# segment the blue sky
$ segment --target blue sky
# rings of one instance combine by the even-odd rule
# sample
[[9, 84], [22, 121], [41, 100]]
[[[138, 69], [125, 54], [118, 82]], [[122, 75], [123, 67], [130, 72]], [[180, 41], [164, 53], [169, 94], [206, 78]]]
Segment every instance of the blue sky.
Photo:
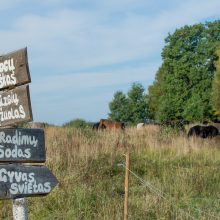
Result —
[[79, 118], [94, 122], [107, 117], [109, 111], [108, 104], [113, 98], [114, 93], [119, 90], [125, 93], [131, 88], [132, 83], [137, 82], [141, 83], [146, 89], [153, 81], [157, 70], [161, 64], [161, 52], [164, 45], [164, 39], [170, 33], [183, 26], [208, 21], [212, 21], [220, 18], [220, 0], [214, 0], [170, 0], [164, 1], [158, 0], [32, 0], [0, 0], [0, 53], [4, 54], [24, 47], [28, 47], [28, 55], [29, 65], [32, 81], [30, 85], [31, 99], [34, 121], [46, 122], [60, 125], [73, 119]]

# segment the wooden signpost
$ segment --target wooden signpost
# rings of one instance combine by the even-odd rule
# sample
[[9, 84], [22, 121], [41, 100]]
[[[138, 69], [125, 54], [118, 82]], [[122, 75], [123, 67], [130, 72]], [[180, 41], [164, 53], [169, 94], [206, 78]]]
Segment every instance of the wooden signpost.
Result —
[[16, 129], [12, 128], [10, 129], [0, 129], [0, 162], [20, 162], [24, 163], [37, 162], [45, 162], [46, 158], [45, 149], [44, 129]]
[[0, 57], [0, 89], [3, 89], [11, 87], [18, 85], [21, 85], [26, 84], [31, 82], [31, 81], [28, 64], [27, 53], [27, 48], [23, 48], [23, 49], [18, 50], [8, 54], [1, 56]]
[[32, 114], [31, 104], [30, 100], [29, 89], [28, 85], [25, 85], [17, 87], [15, 89], [9, 90], [5, 92], [6, 91], [1, 91], [0, 94], [0, 126], [12, 125], [17, 123], [20, 122], [27, 121], [25, 122], [30, 121], [33, 119]]
[[30, 197], [42, 195], [46, 195], [51, 192], [53, 188], [57, 185], [58, 182], [56, 178], [46, 166], [28, 166], [13, 164], [9, 164], [7, 165], [0, 165], [0, 195], [1, 199], [12, 199], [24, 197]]
[[20, 122], [27, 122], [33, 120], [32, 113], [29, 90], [27, 83], [31, 82], [28, 64], [27, 53], [27, 47], [0, 57], [0, 91], [0, 117], [0, 145], [0, 170], [0, 199], [13, 199], [13, 220], [28, 220], [27, 207], [25, 197], [39, 196], [48, 195], [58, 183], [56, 178], [46, 166], [38, 165], [23, 165], [17, 163], [41, 163], [46, 161], [44, 130], [42, 129], [31, 129], [13, 128], [12, 126]]

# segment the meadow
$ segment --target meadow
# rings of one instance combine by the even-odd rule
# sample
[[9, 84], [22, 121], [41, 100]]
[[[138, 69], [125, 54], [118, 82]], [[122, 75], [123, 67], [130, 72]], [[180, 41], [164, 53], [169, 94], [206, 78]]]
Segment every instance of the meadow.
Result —
[[[156, 126], [148, 126], [139, 132], [134, 128], [126, 128], [124, 132], [94, 131], [90, 128], [84, 129], [77, 129], [73, 127], [50, 127], [45, 128], [47, 158], [46, 164], [58, 179], [60, 184], [48, 195], [43, 197], [28, 198], [29, 219], [38, 220], [116, 220], [123, 219], [125, 160], [125, 153], [129, 148], [130, 154], [129, 201], [129, 220], [160, 220], [215, 219], [220, 219], [220, 138], [206, 139], [194, 138], [188, 139], [185, 134], [176, 132], [171, 129], [162, 129]], [[0, 219], [12, 219], [12, 201], [3, 199], [0, 203], [1, 208]]]

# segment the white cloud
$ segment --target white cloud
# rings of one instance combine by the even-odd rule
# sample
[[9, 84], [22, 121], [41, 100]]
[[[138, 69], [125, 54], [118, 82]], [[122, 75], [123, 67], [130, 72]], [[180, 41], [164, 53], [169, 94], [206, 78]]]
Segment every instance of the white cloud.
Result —
[[203, 20], [213, 16], [219, 16], [220, 1], [216, 0], [210, 1], [199, 1], [196, 0], [192, 1], [188, 1], [180, 2], [175, 9], [171, 11], [167, 10], [159, 14], [155, 20], [155, 24], [159, 31], [165, 30], [170, 32], [170, 31], [185, 25], [190, 25], [192, 24], [201, 22], [201, 20]]
[[120, 86], [125, 84], [129, 85], [135, 82], [148, 82], [148, 83], [152, 82], [155, 73], [157, 69], [158, 63], [152, 65], [152, 63], [149, 68], [146, 62], [146, 66], [130, 68], [125, 68], [121, 70], [116, 70], [111, 72], [109, 71], [103, 71], [98, 73], [94, 72], [84, 73], [64, 74], [49, 76], [45, 76], [43, 80], [39, 80], [32, 82], [31, 87], [32, 91], [35, 95], [39, 94], [50, 93], [56, 93], [58, 89], [63, 92], [71, 90], [72, 92], [82, 90], [91, 90], [95, 88], [104, 87], [109, 87], [114, 86], [120, 88]]
[[[108, 17], [114, 16], [113, 12], [116, 8], [123, 12], [123, 4], [130, 9], [135, 2], [132, 0], [128, 1], [113, 1], [106, 3], [101, 3], [100, 6], [103, 11], [93, 9], [92, 11], [84, 10], [77, 11], [72, 9], [65, 9], [49, 12], [45, 15], [28, 14], [18, 18], [10, 31], [0, 32], [0, 40], [5, 43], [3, 49], [14, 49], [17, 45], [26, 46], [30, 48], [34, 65], [38, 66], [41, 65], [53, 70], [65, 68], [69, 71], [81, 68], [87, 68], [123, 62], [144, 57], [147, 59], [153, 55], [160, 54], [163, 44], [163, 40], [166, 36], [168, 32], [176, 27], [186, 24], [193, 23], [205, 18], [208, 10], [209, 15], [217, 15], [220, 5], [219, 1], [213, 0], [211, 5], [208, 1], [201, 1], [199, 4], [199, 10], [195, 10], [198, 6], [198, 1], [188, 1], [180, 2], [176, 8], [167, 9], [162, 12], [150, 16], [142, 14], [129, 13], [113, 24], [110, 22], [102, 22]], [[137, 1], [140, 2], [147, 7], [143, 1]], [[111, 11], [107, 6], [111, 5]], [[56, 62], [59, 58], [60, 62]]]

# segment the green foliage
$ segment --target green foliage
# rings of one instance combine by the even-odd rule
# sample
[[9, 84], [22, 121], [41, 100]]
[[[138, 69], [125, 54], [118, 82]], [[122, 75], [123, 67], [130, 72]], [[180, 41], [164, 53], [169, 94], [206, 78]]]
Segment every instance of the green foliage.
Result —
[[65, 127], [69, 127], [82, 128], [86, 128], [92, 125], [91, 124], [91, 123], [84, 121], [86, 120], [80, 119], [76, 119], [72, 120], [68, 122], [63, 125]]
[[202, 24], [198, 24], [191, 26], [185, 26], [176, 30], [173, 34], [169, 34], [165, 41], [166, 44], [162, 52], [163, 63], [156, 75], [155, 83], [149, 87], [148, 103], [150, 112], [153, 118], [160, 121], [171, 120], [180, 120], [184, 119], [191, 122], [195, 121], [210, 120], [214, 118], [211, 96], [213, 79], [215, 70], [214, 62], [217, 57], [215, 54], [216, 46], [220, 39], [220, 21], [214, 21], [216, 22]]
[[117, 121], [126, 121], [127, 119], [126, 114], [127, 116], [127, 111], [128, 101], [126, 96], [123, 92], [119, 91], [117, 91], [114, 95], [113, 101], [109, 104], [110, 111], [109, 115], [110, 119]]
[[152, 119], [153, 118], [157, 118], [157, 114], [158, 102], [159, 96], [160, 98], [163, 94], [162, 86], [164, 83], [164, 76], [166, 75], [165, 72], [167, 69], [163, 63], [162, 65], [159, 69], [156, 74], [156, 78], [153, 84], [154, 85], [149, 86], [148, 89], [148, 94], [147, 99], [149, 107], [149, 113]]
[[218, 59], [215, 64], [216, 65], [216, 69], [215, 76], [213, 82], [213, 91], [212, 95], [213, 105], [214, 112], [218, 119], [220, 119], [220, 58], [219, 60], [220, 56], [220, 46], [217, 51]]
[[129, 91], [128, 90], [127, 96], [122, 92], [121, 91], [117, 91], [114, 95], [113, 99], [109, 104], [110, 113], [109, 114], [109, 118], [116, 121], [124, 121], [131, 124], [133, 123], [137, 123], [145, 120], [149, 116], [148, 111], [147, 105], [146, 96], [144, 93], [144, 88], [141, 84], [137, 83], [134, 83]]

